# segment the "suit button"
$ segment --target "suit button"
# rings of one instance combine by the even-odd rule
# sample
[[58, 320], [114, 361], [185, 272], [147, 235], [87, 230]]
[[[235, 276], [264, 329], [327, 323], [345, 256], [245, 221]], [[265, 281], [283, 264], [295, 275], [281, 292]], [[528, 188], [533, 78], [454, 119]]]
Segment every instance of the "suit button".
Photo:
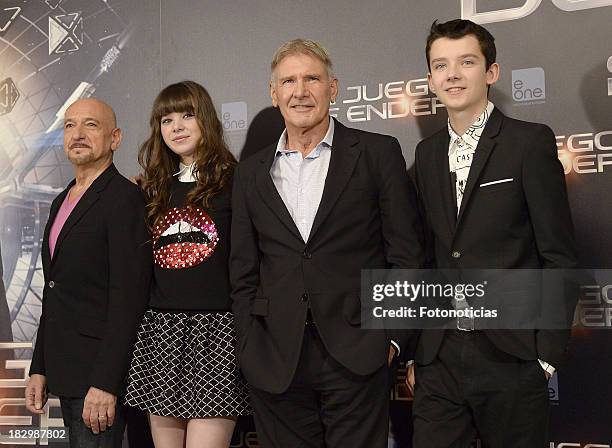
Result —
[[50, 289], [54, 288], [55, 284], [54, 281], [49, 281], [48, 284], [49, 288], [52, 288]]
[[458, 251], [453, 251], [451, 255], [453, 258], [457, 259], [461, 257], [461, 253]]
[[302, 255], [304, 259], [310, 259], [312, 258], [312, 254], [306, 251], [304, 251]]
[[309, 298], [307, 293], [303, 293], [305, 294], [302, 294], [300, 298], [302, 302], [307, 302]]

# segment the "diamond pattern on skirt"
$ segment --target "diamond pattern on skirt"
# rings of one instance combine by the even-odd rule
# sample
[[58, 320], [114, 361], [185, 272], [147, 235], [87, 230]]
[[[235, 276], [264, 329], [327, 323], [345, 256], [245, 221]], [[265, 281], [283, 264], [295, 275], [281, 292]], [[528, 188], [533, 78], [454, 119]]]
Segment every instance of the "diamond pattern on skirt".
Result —
[[128, 383], [125, 401], [127, 405], [135, 407], [157, 415], [187, 418], [246, 415], [252, 413], [248, 398], [248, 388], [235, 362], [235, 337], [232, 312], [194, 314], [148, 310], [140, 327], [128, 376]]

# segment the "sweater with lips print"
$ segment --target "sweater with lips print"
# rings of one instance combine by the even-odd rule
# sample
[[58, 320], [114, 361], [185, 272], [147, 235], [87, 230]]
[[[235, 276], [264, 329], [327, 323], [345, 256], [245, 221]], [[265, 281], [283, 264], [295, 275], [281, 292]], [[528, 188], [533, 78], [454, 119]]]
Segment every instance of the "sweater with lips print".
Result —
[[155, 225], [153, 235], [154, 272], [150, 308], [168, 311], [222, 312], [231, 310], [228, 266], [231, 213], [231, 185], [212, 199], [210, 208], [185, 206], [186, 195], [195, 187], [195, 182], [183, 182], [173, 179], [171, 197], [169, 207]]

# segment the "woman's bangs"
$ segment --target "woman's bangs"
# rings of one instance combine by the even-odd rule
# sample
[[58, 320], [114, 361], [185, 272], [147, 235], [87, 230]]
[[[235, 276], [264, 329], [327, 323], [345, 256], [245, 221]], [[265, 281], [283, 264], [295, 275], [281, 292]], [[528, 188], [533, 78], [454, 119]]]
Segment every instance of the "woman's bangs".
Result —
[[170, 87], [161, 92], [155, 104], [155, 108], [154, 115], [158, 120], [162, 117], [171, 113], [178, 112], [185, 112], [193, 114], [194, 110], [193, 101], [189, 91], [181, 86], [170, 86]]

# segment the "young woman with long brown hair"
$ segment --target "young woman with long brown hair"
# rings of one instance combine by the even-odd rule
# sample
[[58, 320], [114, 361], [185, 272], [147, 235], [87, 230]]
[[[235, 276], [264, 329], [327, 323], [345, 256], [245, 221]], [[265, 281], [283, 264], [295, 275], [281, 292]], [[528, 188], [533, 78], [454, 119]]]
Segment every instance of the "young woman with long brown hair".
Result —
[[149, 413], [153, 440], [157, 447], [196, 447], [225, 448], [229, 446], [237, 416], [250, 413], [247, 387], [235, 364], [233, 319], [230, 309], [230, 293], [228, 269], [231, 211], [231, 180], [236, 162], [223, 140], [223, 130], [208, 92], [200, 85], [192, 81], [184, 81], [164, 88], [155, 100], [150, 119], [151, 134], [139, 151], [139, 161], [144, 170], [142, 184], [147, 200], [147, 219], [152, 233], [155, 265], [150, 307], [145, 316], [138, 335], [128, 379], [126, 403]]

